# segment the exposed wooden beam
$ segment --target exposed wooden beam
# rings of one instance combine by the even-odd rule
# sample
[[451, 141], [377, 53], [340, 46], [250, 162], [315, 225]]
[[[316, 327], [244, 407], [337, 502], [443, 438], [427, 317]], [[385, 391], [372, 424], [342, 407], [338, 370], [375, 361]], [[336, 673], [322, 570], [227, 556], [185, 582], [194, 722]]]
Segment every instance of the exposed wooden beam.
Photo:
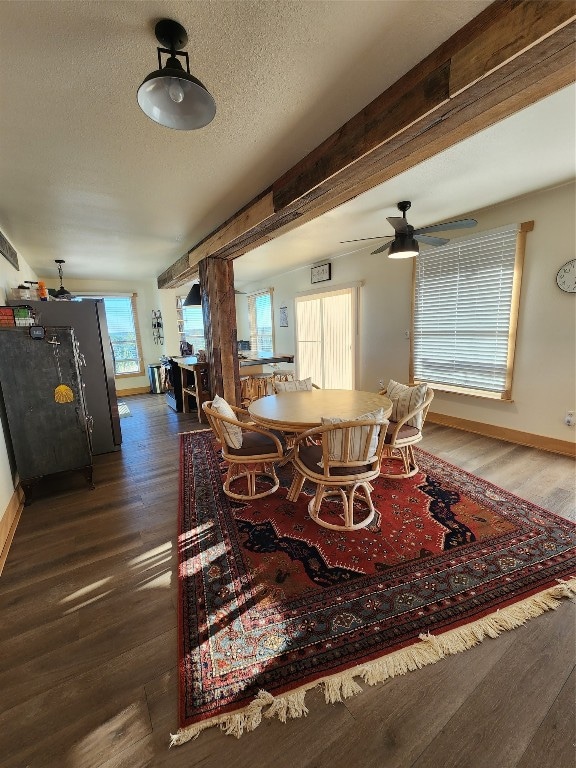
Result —
[[576, 76], [575, 67], [576, 3], [572, 0], [498, 0], [455, 34], [280, 178], [269, 188], [227, 221], [162, 274], [158, 280], [159, 287], [174, 287], [187, 281], [191, 269], [207, 256], [233, 259], [287, 231], [332, 209], [479, 131], [573, 82]]

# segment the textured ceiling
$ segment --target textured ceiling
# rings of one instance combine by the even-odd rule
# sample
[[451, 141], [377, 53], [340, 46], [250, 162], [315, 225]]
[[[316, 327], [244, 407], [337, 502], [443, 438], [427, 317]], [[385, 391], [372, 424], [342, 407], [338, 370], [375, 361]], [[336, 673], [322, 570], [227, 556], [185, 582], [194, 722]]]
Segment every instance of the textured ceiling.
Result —
[[[316, 2], [305, 1], [169, 2], [19, 2], [0, 2], [0, 228], [38, 275], [55, 276], [54, 258], [66, 259], [66, 276], [100, 278], [155, 277], [295, 163], [490, 3], [483, 0], [404, 0]], [[209, 88], [217, 103], [217, 117], [207, 128], [193, 132], [173, 131], [151, 122], [137, 107], [136, 90], [146, 75], [157, 67], [154, 23], [161, 17], [172, 17], [188, 28], [191, 71]], [[377, 223], [366, 220], [356, 236], [370, 235]]]

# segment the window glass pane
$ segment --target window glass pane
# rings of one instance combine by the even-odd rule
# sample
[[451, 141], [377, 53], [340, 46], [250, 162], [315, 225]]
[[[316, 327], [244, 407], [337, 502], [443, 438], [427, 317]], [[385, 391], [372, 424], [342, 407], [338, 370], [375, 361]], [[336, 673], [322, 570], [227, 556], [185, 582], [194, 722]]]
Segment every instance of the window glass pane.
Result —
[[268, 357], [273, 356], [273, 333], [272, 310], [272, 303], [271, 290], [255, 294], [248, 295], [248, 303], [250, 327], [250, 334], [251, 352], [254, 356], [263, 357]]
[[509, 335], [515, 267], [517, 224], [456, 241], [445, 246], [424, 250], [417, 259], [414, 312], [413, 353], [414, 379], [501, 394], [506, 390], [509, 364]]
[[183, 328], [181, 334], [181, 338], [191, 344], [196, 352], [200, 349], [206, 350], [206, 346], [204, 334], [203, 315], [201, 306], [182, 306], [182, 312]]

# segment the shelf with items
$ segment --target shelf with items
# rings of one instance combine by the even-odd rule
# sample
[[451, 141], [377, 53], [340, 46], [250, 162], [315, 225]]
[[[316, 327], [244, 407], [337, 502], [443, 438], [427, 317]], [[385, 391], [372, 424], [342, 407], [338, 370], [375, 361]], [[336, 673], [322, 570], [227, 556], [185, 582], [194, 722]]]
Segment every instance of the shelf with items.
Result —
[[183, 402], [183, 412], [186, 413], [190, 412], [190, 408], [189, 397], [195, 398], [196, 406], [198, 413], [198, 420], [203, 423], [204, 417], [202, 409], [202, 404], [211, 399], [209, 375], [209, 364], [202, 362], [187, 364], [179, 363], [182, 384]]
[[194, 354], [194, 346], [187, 341], [186, 336], [184, 314], [183, 305], [184, 297], [176, 297], [177, 329], [178, 327], [180, 355], [189, 356]]
[[152, 320], [153, 340], [155, 344], [160, 344], [160, 345], [164, 343], [164, 337], [163, 322], [162, 317], [161, 310], [152, 310]]

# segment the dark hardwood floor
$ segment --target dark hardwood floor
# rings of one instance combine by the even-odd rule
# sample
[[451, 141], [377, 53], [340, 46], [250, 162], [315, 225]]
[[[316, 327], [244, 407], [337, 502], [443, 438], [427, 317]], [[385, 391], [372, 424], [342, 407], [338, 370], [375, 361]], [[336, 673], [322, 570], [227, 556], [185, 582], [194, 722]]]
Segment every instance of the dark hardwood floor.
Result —
[[[133, 416], [122, 420], [123, 451], [94, 458], [96, 490], [90, 491], [81, 475], [66, 478], [66, 490], [40, 489], [36, 502], [24, 509], [0, 583], [0, 766], [11, 768], [342, 768], [575, 768], [576, 603], [566, 599], [560, 608], [471, 650], [365, 691], [342, 704], [327, 705], [318, 690], [307, 694], [308, 716], [284, 724], [272, 719], [238, 740], [213, 728], [181, 747], [168, 749], [169, 734], [177, 729], [176, 656], [176, 514], [178, 499], [179, 433], [199, 427], [194, 416], [173, 413], [158, 394], [126, 398]], [[576, 479], [572, 459], [428, 424], [422, 447], [519, 495], [573, 519]]]

